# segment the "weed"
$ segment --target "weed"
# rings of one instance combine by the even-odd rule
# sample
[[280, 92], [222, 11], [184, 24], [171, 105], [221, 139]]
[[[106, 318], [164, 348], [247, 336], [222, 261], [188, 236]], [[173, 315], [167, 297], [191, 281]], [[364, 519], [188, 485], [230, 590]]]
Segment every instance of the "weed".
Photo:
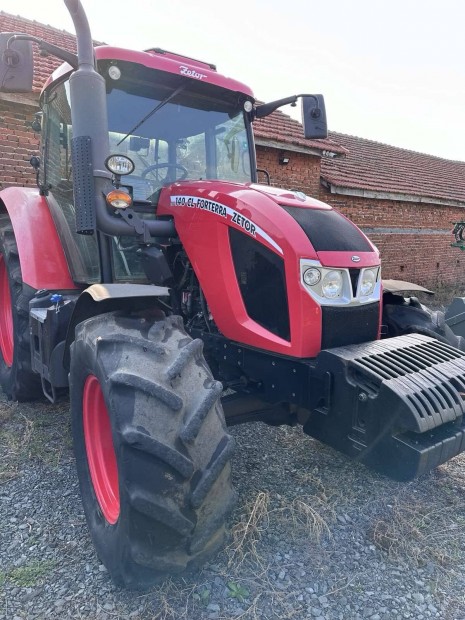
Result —
[[4, 579], [13, 582], [16, 586], [23, 587], [30, 587], [42, 584], [44, 579], [54, 567], [54, 563], [51, 561], [42, 561], [27, 565], [13, 568], [6, 572]]
[[228, 582], [228, 596], [236, 599], [240, 602], [242, 602], [249, 597], [249, 592], [246, 588], [239, 584], [235, 582]]
[[210, 600], [211, 594], [210, 590], [206, 588], [198, 588], [193, 594], [193, 600], [200, 603], [205, 606], [207, 606]]

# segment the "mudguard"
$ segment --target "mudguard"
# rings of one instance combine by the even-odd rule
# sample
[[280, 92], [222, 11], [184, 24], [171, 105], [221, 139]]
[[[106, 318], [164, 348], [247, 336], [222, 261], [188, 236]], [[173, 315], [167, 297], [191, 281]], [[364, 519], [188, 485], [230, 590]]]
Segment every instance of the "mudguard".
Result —
[[68, 290], [77, 288], [71, 277], [61, 242], [48, 207], [45, 197], [40, 196], [37, 188], [9, 187], [0, 192], [0, 208], [7, 211], [11, 221], [17, 243], [22, 274], [23, 282], [35, 289]]
[[65, 368], [69, 370], [70, 362], [70, 347], [75, 337], [75, 329], [78, 324], [91, 317], [116, 310], [124, 310], [129, 311], [140, 310], [149, 308], [157, 309], [156, 299], [162, 297], [169, 297], [169, 289], [165, 287], [137, 284], [107, 284], [95, 284], [82, 291], [75, 305], [68, 327], [66, 341], [64, 347], [63, 364]]

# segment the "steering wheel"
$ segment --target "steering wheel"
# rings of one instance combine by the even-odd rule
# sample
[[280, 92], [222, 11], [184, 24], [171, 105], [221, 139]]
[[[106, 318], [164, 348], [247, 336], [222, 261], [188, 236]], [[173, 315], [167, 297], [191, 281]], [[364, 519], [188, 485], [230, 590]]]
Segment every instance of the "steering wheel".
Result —
[[148, 166], [141, 174], [141, 178], [145, 179], [146, 175], [150, 172], [154, 170], [158, 170], [162, 168], [181, 170], [183, 174], [179, 179], [176, 179], [176, 181], [180, 181], [185, 179], [188, 174], [188, 170], [183, 166], [179, 164], [171, 163], [165, 162], [167, 163], [159, 163]]

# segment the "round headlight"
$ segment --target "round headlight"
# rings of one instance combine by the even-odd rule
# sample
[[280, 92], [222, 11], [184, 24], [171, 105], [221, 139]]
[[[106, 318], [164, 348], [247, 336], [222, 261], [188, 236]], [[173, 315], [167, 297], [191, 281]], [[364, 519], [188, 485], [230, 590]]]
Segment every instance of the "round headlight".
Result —
[[128, 157], [123, 155], [110, 155], [105, 161], [105, 165], [108, 170], [114, 174], [119, 176], [131, 174], [135, 169], [135, 165], [132, 160]]
[[376, 281], [376, 274], [371, 270], [365, 270], [363, 273], [361, 282], [360, 283], [360, 294], [363, 296], [369, 296], [373, 291], [375, 287]]
[[337, 298], [341, 295], [343, 282], [341, 272], [333, 270], [327, 273], [324, 277], [322, 283], [322, 292], [325, 297], [331, 299]]
[[307, 285], [312, 286], [316, 285], [320, 280], [321, 278], [321, 274], [319, 270], [315, 268], [309, 268], [304, 272], [303, 277], [304, 281]]

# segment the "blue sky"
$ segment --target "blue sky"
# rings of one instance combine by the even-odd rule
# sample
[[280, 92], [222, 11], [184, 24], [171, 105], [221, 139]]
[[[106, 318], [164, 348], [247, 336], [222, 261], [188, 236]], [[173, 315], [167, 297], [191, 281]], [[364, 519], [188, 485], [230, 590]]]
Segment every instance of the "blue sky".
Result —
[[[184, 0], [114, 0], [110, 3], [94, 0], [83, 0], [94, 38], [115, 45], [137, 49], [157, 46], [215, 63], [221, 73], [247, 83], [259, 99], [271, 100], [302, 92], [324, 93], [330, 129], [438, 156], [465, 161], [465, 2], [458, 0], [388, 0], [318, 0], [237, 0], [225, 3], [220, 0], [196, 0], [195, 4]], [[73, 32], [73, 27], [63, 1], [2, 0], [0, 9]], [[297, 117], [299, 108], [287, 108], [282, 110]]]

